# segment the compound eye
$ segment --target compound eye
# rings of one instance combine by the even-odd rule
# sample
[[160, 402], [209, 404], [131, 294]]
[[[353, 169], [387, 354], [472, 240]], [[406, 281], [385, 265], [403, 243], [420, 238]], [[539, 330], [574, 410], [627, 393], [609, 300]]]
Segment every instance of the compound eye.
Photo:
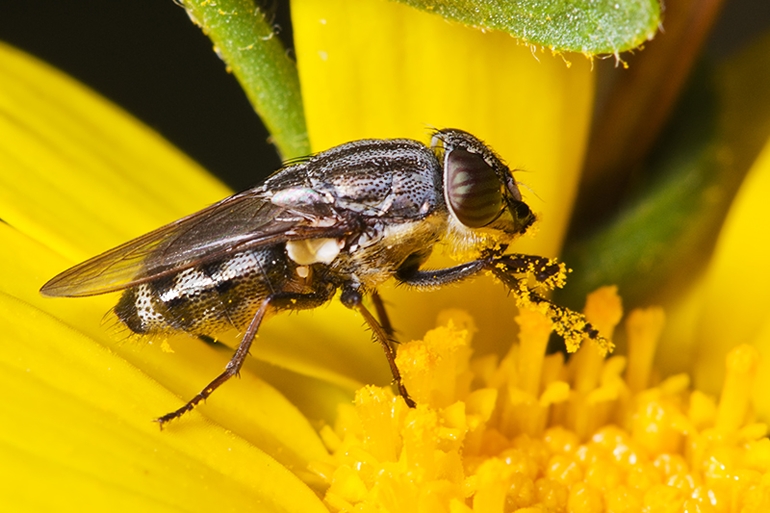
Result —
[[458, 220], [464, 225], [471, 228], [477, 228], [485, 226], [492, 222], [502, 213], [504, 201], [502, 193], [502, 185], [495, 171], [480, 155], [461, 149], [454, 149], [448, 152], [445, 161], [445, 180], [446, 196], [449, 207]]

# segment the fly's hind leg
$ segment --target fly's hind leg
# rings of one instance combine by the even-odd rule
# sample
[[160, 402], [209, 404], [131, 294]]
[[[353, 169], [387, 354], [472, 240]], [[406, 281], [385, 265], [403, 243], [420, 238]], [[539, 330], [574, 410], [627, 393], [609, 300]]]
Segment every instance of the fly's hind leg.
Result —
[[245, 361], [252, 343], [265, 316], [271, 307], [277, 309], [287, 308], [300, 309], [317, 307], [329, 300], [334, 289], [328, 289], [319, 292], [303, 294], [297, 293], [273, 293], [264, 299], [248, 326], [238, 347], [222, 373], [213, 380], [202, 390], [182, 407], [156, 419], [162, 429], [166, 423], [181, 416], [190, 411], [198, 404], [206, 399], [218, 388], [232, 377], [238, 375]]
[[383, 317], [388, 328], [384, 328], [363, 304], [363, 298], [359, 289], [354, 284], [347, 284], [343, 286], [340, 299], [344, 305], [359, 312], [362, 316], [367, 324], [372, 330], [374, 337], [381, 345], [383, 349], [390, 368], [393, 379], [399, 391], [399, 393], [410, 408], [414, 408], [416, 405], [414, 401], [409, 395], [403, 382], [401, 374], [396, 364], [396, 352], [393, 346], [395, 342], [392, 337], [392, 329], [385, 313], [384, 308], [378, 295], [376, 297], [375, 303], [378, 313], [383, 320]]
[[252, 343], [271, 303], [272, 297], [268, 296], [261, 304], [243, 336], [240, 343], [233, 356], [226, 366], [224, 371], [212, 381], [202, 390], [182, 407], [174, 411], [162, 416], [156, 420], [162, 429], [165, 424], [170, 421], [181, 416], [187, 412], [192, 410], [196, 405], [207, 398], [220, 386], [232, 377], [238, 374], [243, 365]]

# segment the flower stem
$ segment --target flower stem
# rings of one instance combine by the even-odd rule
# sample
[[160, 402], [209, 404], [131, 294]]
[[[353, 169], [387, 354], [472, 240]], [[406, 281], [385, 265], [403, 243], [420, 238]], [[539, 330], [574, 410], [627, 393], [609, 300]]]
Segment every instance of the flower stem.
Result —
[[310, 151], [296, 65], [287, 55], [284, 47], [274, 32], [264, 13], [255, 4], [253, 0], [183, 0], [183, 4], [191, 18], [213, 42], [215, 50], [242, 86], [254, 108], [272, 135], [272, 140], [283, 159], [307, 155]]

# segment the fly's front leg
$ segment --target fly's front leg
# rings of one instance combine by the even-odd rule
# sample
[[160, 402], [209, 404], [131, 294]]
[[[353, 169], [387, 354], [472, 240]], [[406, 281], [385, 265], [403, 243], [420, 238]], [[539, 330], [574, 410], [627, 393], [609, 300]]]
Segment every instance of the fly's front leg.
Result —
[[[396, 364], [396, 352], [393, 346], [395, 342], [392, 338], [392, 333], [388, 333], [363, 304], [363, 298], [359, 289], [354, 284], [344, 284], [341, 294], [340, 299], [344, 305], [359, 312], [362, 316], [369, 327], [371, 328], [375, 338], [382, 346], [391, 370], [392, 376], [403, 399], [410, 408], [414, 408], [416, 405], [413, 399], [409, 395], [403, 382], [401, 374]], [[393, 332], [388, 320], [389, 331]], [[384, 307], [382, 312], [384, 315]]]
[[431, 270], [422, 270], [412, 267], [407, 267], [398, 271], [396, 278], [404, 284], [421, 289], [432, 289], [445, 285], [455, 283], [474, 276], [484, 271], [489, 271], [508, 288], [515, 298], [519, 307], [530, 307], [542, 312], [552, 320], [556, 332], [565, 338], [568, 345], [574, 352], [584, 336], [594, 340], [606, 350], [611, 350], [612, 344], [601, 336], [595, 328], [581, 314], [556, 304], [529, 287], [526, 277], [522, 278], [522, 275], [532, 276], [538, 285], [550, 290], [563, 286], [567, 272], [565, 264], [543, 257], [519, 254], [501, 255], [492, 253], [483, 258], [450, 268]]
[[488, 268], [495, 259], [491, 257], [474, 261], [450, 268], [430, 270], [420, 270], [419, 268], [409, 267], [399, 269], [396, 274], [396, 279], [402, 283], [418, 289], [427, 290], [435, 289], [445, 285], [458, 282], [476, 275]]
[[198, 404], [206, 399], [218, 388], [232, 377], [238, 375], [245, 361], [252, 343], [265, 316], [271, 308], [281, 309], [289, 307], [299, 309], [319, 306], [327, 301], [335, 291], [332, 287], [318, 292], [305, 294], [297, 293], [275, 293], [268, 296], [263, 300], [245, 332], [238, 347], [222, 373], [213, 380], [202, 390], [182, 407], [161, 417], [156, 420], [162, 429], [166, 423], [181, 416], [190, 411]]
[[[427, 270], [411, 267], [400, 269], [395, 276], [401, 283], [420, 289], [434, 289], [445, 285], [459, 282], [487, 270], [492, 271], [496, 276], [500, 273], [517, 280], [513, 275], [529, 274], [533, 276], [538, 283], [550, 289], [562, 286], [566, 272], [565, 265], [544, 257], [520, 254], [502, 255], [491, 254], [483, 258], [453, 267], [441, 269]], [[508, 284], [507, 279], [504, 283]]]

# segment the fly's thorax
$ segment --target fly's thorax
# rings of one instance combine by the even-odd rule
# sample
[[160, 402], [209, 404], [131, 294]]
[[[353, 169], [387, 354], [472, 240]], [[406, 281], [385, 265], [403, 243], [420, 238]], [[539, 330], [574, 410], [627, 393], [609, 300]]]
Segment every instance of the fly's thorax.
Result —
[[373, 287], [393, 276], [400, 265], [414, 253], [426, 253], [425, 248], [436, 243], [445, 229], [446, 216], [441, 165], [433, 151], [421, 143], [406, 139], [389, 140], [365, 140], [348, 143], [323, 152], [306, 161], [301, 168], [291, 168], [292, 173], [301, 172], [303, 180], [277, 176], [273, 185], [284, 184], [282, 189], [271, 192], [270, 201], [289, 210], [306, 213], [306, 223], [316, 228], [344, 227], [345, 234], [336, 238], [324, 237], [291, 240], [286, 243], [287, 258], [296, 264], [300, 273], [317, 268], [328, 274], [329, 280], [338, 283], [352, 281]]
[[322, 286], [314, 280], [313, 274], [319, 274], [332, 283], [358, 282], [367, 288], [374, 288], [393, 276], [405, 260], [417, 254], [422, 255], [421, 260], [427, 257], [446, 229], [446, 215], [442, 212], [435, 212], [431, 215], [417, 220], [383, 220], [376, 222], [369, 228], [346, 239], [323, 238], [292, 241], [286, 242], [286, 253], [288, 260], [295, 265], [295, 273], [312, 281], [313, 287]]
[[406, 139], [389, 140], [366, 140], [345, 144], [320, 154], [309, 161], [306, 169], [312, 188], [320, 194], [333, 198], [334, 207], [374, 218], [389, 218], [411, 220], [422, 218], [434, 211], [443, 202], [441, 180], [441, 166], [434, 153], [420, 142]]
[[176, 273], [143, 283], [126, 290], [114, 310], [119, 320], [135, 333], [152, 333], [178, 331], [193, 333], [213, 333], [231, 328], [242, 329], [249, 323], [259, 305], [271, 292], [300, 287], [297, 283], [296, 265], [287, 259], [281, 245], [236, 253], [224, 259], [188, 268]]

